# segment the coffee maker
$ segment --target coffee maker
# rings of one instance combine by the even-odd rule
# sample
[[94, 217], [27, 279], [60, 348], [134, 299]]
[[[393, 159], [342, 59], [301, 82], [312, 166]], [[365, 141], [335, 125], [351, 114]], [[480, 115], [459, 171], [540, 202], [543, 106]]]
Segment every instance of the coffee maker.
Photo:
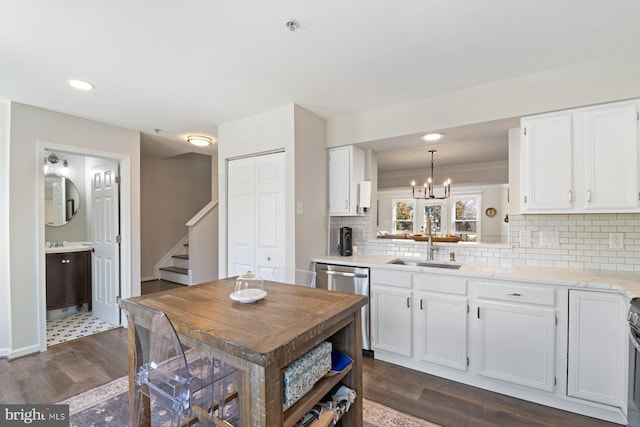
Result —
[[339, 255], [344, 256], [352, 256], [352, 229], [349, 227], [340, 227], [339, 243], [338, 248]]

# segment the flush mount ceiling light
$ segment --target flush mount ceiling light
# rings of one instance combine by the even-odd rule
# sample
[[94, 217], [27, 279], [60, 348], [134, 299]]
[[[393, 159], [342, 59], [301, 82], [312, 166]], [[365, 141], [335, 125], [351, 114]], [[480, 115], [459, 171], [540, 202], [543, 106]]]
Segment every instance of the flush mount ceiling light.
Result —
[[420, 137], [423, 141], [430, 142], [434, 142], [444, 138], [444, 134], [440, 133], [429, 133]]
[[212, 138], [206, 136], [196, 135], [190, 135], [188, 136], [187, 137], [187, 141], [192, 144], [198, 146], [204, 147], [212, 144], [213, 140]]
[[68, 82], [71, 87], [75, 89], [86, 91], [88, 91], [94, 89], [95, 87], [94, 85], [88, 82], [80, 80], [74, 79], [70, 79]]

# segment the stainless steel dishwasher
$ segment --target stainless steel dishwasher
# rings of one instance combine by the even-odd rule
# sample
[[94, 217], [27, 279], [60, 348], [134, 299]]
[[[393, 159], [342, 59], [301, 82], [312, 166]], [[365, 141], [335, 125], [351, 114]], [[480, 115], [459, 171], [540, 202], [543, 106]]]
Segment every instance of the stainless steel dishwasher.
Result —
[[[369, 272], [369, 268], [316, 263], [316, 287], [322, 289], [347, 293], [363, 295], [370, 299]], [[362, 319], [362, 346], [365, 354], [371, 355], [370, 326], [370, 313], [369, 302], [361, 309]]]

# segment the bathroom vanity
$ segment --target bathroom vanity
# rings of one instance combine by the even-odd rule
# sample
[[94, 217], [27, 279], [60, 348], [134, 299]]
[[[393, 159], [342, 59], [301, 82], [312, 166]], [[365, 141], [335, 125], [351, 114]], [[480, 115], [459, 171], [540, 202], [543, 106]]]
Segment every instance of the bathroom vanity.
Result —
[[92, 309], [92, 289], [91, 255], [93, 250], [91, 246], [84, 246], [75, 251], [71, 248], [58, 248], [54, 251], [47, 251], [46, 256], [46, 309], [50, 310], [82, 305], [87, 302], [89, 311]]

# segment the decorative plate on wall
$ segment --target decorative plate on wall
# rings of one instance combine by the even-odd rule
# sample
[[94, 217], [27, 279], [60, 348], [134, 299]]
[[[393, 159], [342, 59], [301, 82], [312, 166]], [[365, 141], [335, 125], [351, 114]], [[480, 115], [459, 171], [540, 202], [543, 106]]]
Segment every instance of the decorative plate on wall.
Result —
[[495, 208], [489, 207], [491, 208], [487, 208], [485, 212], [487, 216], [491, 217], [495, 216], [497, 212]]

